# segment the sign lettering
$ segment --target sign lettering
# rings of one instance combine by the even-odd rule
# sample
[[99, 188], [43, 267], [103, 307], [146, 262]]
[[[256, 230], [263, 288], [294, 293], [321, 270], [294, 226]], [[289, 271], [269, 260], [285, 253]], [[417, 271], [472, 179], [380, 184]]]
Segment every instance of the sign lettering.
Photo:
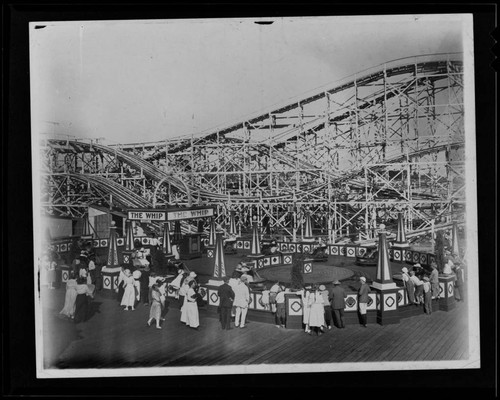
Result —
[[170, 211], [167, 212], [167, 220], [172, 221], [190, 219], [210, 217], [214, 216], [214, 208], [204, 208], [202, 209], [190, 209]]
[[128, 211], [128, 220], [137, 220], [142, 221], [140, 220], [157, 221], [165, 221], [166, 219], [166, 214], [165, 212], [153, 211]]
[[203, 218], [215, 216], [214, 208], [210, 207], [203, 208], [197, 207], [196, 208], [176, 209], [172, 210], [160, 211], [152, 209], [151, 210], [143, 209], [128, 210], [128, 220], [141, 221], [172, 221]]

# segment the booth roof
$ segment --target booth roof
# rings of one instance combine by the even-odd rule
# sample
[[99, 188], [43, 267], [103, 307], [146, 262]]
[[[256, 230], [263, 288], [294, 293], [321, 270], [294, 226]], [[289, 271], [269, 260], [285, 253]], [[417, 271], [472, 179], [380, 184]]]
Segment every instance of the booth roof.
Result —
[[107, 207], [102, 206], [94, 204], [89, 205], [89, 207], [90, 208], [92, 208], [98, 210], [102, 212], [107, 213], [118, 216], [123, 218], [127, 218], [127, 214], [121, 211], [117, 210], [111, 210]]

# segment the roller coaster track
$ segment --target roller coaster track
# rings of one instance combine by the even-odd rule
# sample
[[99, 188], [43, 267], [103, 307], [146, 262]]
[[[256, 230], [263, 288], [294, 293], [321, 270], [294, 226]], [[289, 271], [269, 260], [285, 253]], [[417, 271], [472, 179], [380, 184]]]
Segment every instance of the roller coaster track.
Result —
[[[145, 176], [157, 182], [163, 181], [174, 186], [182, 191], [188, 190], [204, 198], [216, 201], [227, 201], [228, 195], [214, 193], [186, 184], [171, 174], [165, 172], [139, 157], [128, 152], [98, 144], [93, 144], [77, 141], [64, 141], [64, 148], [76, 151], [99, 151], [113, 155], [134, 168], [141, 171]], [[71, 177], [91, 183], [113, 195], [121, 203], [130, 207], [152, 207], [152, 203], [116, 182], [96, 175], [80, 174], [72, 173]], [[464, 146], [464, 142], [457, 142], [420, 150], [407, 155], [402, 155], [386, 160], [385, 164], [395, 164], [403, 162], [408, 159], [417, 158], [424, 155], [444, 151], [451, 148], [459, 148]], [[332, 184], [337, 184], [349, 181], [350, 187], [364, 188], [364, 183], [355, 181], [363, 176], [364, 168], [356, 171], [349, 171], [341, 176], [337, 176], [332, 180]], [[292, 200], [292, 194], [288, 193], [277, 196], [265, 196], [265, 200]], [[231, 196], [232, 201], [256, 201], [255, 197], [243, 196]], [[303, 184], [303, 189], [312, 190], [317, 190], [325, 187], [325, 184], [312, 186]], [[282, 157], [283, 162], [289, 162], [288, 157]], [[376, 166], [376, 170], [381, 170], [385, 166]], [[50, 140], [61, 145], [62, 141]]]
[[[440, 59], [431, 61], [419, 62], [408, 64], [408, 59], [404, 59], [406, 64], [386, 68], [387, 63], [371, 68], [365, 71], [374, 71], [377, 67], [379, 70], [365, 75], [358, 78], [363, 71], [342, 79], [334, 88], [322, 90], [309, 96], [273, 109], [269, 112], [263, 113], [250, 117], [246, 120], [204, 133], [200, 133], [191, 137], [181, 137], [177, 139], [177, 145], [168, 150], [169, 154], [174, 154], [190, 147], [194, 141], [198, 144], [209, 143], [219, 137], [238, 142], [243, 140], [234, 138], [227, 139], [226, 135], [235, 131], [251, 126], [268, 119], [270, 115], [277, 115], [295, 109], [339, 92], [352, 88], [356, 85], [368, 85], [381, 79], [406, 74], [423, 74], [430, 73], [434, 74], [417, 78], [417, 80], [434, 80], [441, 79], [443, 75], [449, 72], [449, 68], [461, 68], [462, 63], [459, 59], [459, 52], [445, 55], [456, 60], [446, 60]], [[365, 99], [364, 104], [359, 105], [360, 111], [395, 96], [397, 92], [389, 91], [384, 95], [383, 91], [379, 91], [372, 94], [372, 99]], [[294, 127], [288, 131], [274, 136], [272, 140], [280, 142], [275, 145], [276, 149], [282, 146], [288, 141], [295, 138], [288, 135], [298, 130]], [[317, 124], [308, 124], [308, 128], [304, 130], [305, 134], [324, 127], [326, 118], [318, 118]], [[148, 162], [165, 156], [166, 150], [157, 150], [154, 154], [144, 157]], [[338, 122], [348, 117], [350, 113], [346, 112], [328, 119], [330, 124]], [[165, 145], [165, 141], [146, 143], [150, 147], [156, 147], [161, 149]], [[118, 147], [131, 147], [136, 145], [118, 145]], [[445, 56], [437, 54], [430, 56], [434, 57]], [[395, 63], [401, 60], [396, 60], [389, 63]]]

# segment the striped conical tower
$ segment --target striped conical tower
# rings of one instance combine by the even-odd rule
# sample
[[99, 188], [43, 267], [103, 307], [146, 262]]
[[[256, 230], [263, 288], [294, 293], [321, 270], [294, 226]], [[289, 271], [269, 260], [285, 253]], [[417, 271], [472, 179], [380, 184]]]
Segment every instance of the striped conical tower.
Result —
[[112, 221], [111, 224], [110, 228], [109, 243], [108, 251], [107, 266], [108, 268], [112, 268], [119, 267], [120, 263], [118, 258], [117, 243], [117, 237], [116, 230], [115, 221]]
[[258, 231], [258, 227], [257, 222], [253, 222], [253, 228], [251, 246], [251, 255], [257, 255], [261, 254], [260, 240]]
[[305, 217], [304, 237], [304, 238], [308, 238], [312, 237], [312, 229], [311, 216], [309, 212], [306, 212]]
[[376, 278], [373, 282], [372, 287], [379, 289], [392, 289], [397, 287], [392, 278], [389, 259], [389, 254], [387, 244], [386, 233], [384, 232], [379, 233], [378, 254], [378, 260], [377, 265]]
[[223, 244], [223, 240], [222, 233], [217, 233], [216, 237], [215, 254], [214, 259], [213, 278], [220, 279], [226, 276], [225, 262]]
[[169, 222], [166, 222], [165, 224], [164, 222], [163, 239], [162, 250], [164, 254], [168, 255], [172, 254], [172, 246], [170, 236], [170, 226]]
[[126, 229], [125, 246], [125, 250], [128, 251], [133, 251], [134, 249], [134, 239], [132, 221], [126, 221], [125, 227]]
[[230, 219], [229, 234], [233, 236], [236, 236], [237, 234], [236, 224], [235, 217], [235, 213], [234, 211], [230, 211]]
[[406, 238], [406, 234], [405, 232], [403, 215], [402, 213], [398, 213], [398, 227], [396, 240], [394, 241], [393, 246], [400, 247], [398, 248], [405, 247], [409, 247], [409, 244]]
[[458, 236], [458, 231], [457, 222], [455, 221], [453, 221], [452, 234], [452, 254], [457, 257], [460, 258], [460, 254]]
[[216, 237], [216, 233], [215, 220], [212, 218], [210, 222], [209, 237], [208, 247], [209, 246], [214, 246], [215, 244]]

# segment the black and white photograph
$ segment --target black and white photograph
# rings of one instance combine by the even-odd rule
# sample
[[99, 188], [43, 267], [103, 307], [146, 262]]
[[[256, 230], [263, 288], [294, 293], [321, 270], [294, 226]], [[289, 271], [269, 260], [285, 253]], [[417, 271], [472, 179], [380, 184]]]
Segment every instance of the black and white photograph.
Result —
[[481, 368], [478, 254], [476, 118], [473, 21], [472, 14], [425, 14], [389, 15], [40, 21], [29, 22], [30, 113], [33, 192], [33, 275], [34, 294], [37, 379], [53, 378], [264, 374], [318, 372], [457, 370]]

